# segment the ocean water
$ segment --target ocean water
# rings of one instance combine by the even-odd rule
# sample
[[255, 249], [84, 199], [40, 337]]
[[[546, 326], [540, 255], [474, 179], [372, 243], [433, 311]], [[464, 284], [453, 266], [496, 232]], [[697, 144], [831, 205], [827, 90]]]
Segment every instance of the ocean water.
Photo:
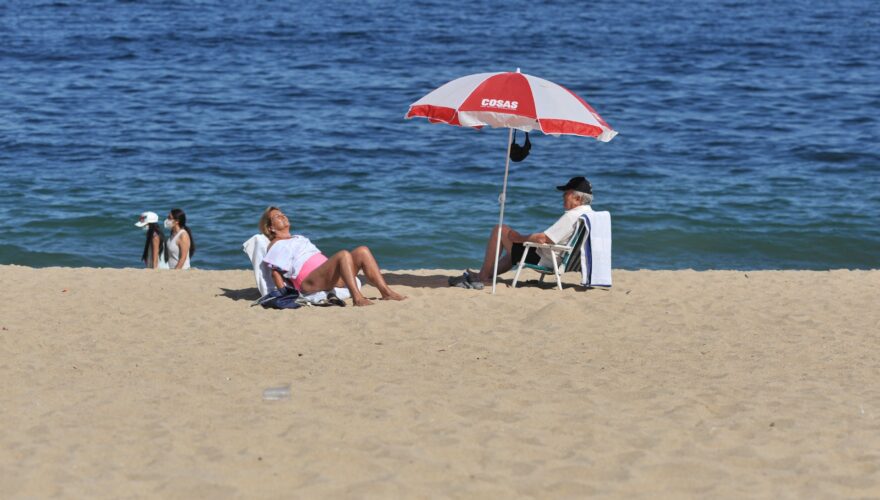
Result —
[[613, 212], [615, 267], [634, 269], [810, 269], [880, 268], [880, 10], [874, 0], [762, 2], [754, 0], [653, 2], [447, 1], [369, 1], [288, 2], [279, 0], [9, 1], [0, 4], [0, 264], [137, 267], [145, 235], [132, 225], [141, 211], [186, 210], [198, 249], [193, 264], [208, 269], [246, 268], [241, 243], [256, 231], [257, 218], [266, 205], [280, 205], [290, 214], [296, 231], [311, 237], [326, 253], [367, 243], [385, 268], [459, 268], [478, 264], [489, 229], [497, 222], [507, 130], [476, 131], [403, 119], [409, 104], [445, 82], [473, 72], [521, 70], [568, 86], [588, 101], [620, 134], [608, 144], [582, 138], [533, 135], [531, 156], [511, 169], [506, 222], [523, 232], [542, 231], [561, 213], [561, 198], [553, 187], [578, 174], [593, 181], [596, 208]]

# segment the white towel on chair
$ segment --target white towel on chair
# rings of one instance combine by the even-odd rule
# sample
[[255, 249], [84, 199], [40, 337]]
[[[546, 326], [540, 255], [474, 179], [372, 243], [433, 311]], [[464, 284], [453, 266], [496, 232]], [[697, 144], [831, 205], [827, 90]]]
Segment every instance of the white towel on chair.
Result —
[[267, 252], [269, 241], [267, 237], [262, 234], [256, 234], [243, 243], [243, 250], [248, 256], [251, 261], [257, 286], [262, 297], [275, 289], [274, 283], [271, 276], [271, 272], [266, 266], [262, 265], [262, 261]]
[[[276, 287], [272, 278], [271, 271], [263, 262], [268, 250], [269, 242], [268, 238], [262, 234], [256, 234], [243, 243], [243, 250], [248, 256], [252, 264], [257, 287], [263, 297], [270, 292], [274, 291]], [[326, 292], [321, 291], [303, 296], [311, 302], [318, 302], [327, 298]], [[350, 291], [344, 287], [334, 288], [336, 295], [341, 299], [345, 300], [351, 297]], [[363, 286], [360, 280], [356, 278], [357, 285], [359, 289]]]
[[610, 213], [606, 211], [594, 212], [586, 212], [582, 217], [587, 219], [589, 230], [588, 238], [582, 249], [581, 254], [582, 286], [593, 286], [612, 287], [611, 260], [611, 252], [612, 246]]

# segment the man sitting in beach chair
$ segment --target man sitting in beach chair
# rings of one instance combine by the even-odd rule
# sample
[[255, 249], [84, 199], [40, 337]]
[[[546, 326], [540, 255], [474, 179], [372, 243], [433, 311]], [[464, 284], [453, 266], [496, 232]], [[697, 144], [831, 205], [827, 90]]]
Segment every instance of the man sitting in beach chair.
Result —
[[[565, 212], [553, 225], [543, 232], [524, 235], [506, 225], [493, 228], [487, 244], [483, 263], [479, 272], [467, 270], [460, 276], [449, 278], [449, 286], [477, 289], [482, 289], [484, 282], [492, 280], [497, 239], [500, 235], [503, 252], [498, 261], [498, 273], [500, 274], [509, 270], [520, 261], [526, 249], [524, 242], [565, 246], [575, 234], [581, 216], [592, 211], [591, 205], [593, 197], [591, 184], [584, 176], [572, 177], [565, 186], [557, 186], [557, 190], [563, 191], [563, 205]], [[561, 263], [561, 249], [539, 248], [527, 254], [525, 263], [554, 269], [553, 258], [551, 252], [555, 252], [557, 261]]]

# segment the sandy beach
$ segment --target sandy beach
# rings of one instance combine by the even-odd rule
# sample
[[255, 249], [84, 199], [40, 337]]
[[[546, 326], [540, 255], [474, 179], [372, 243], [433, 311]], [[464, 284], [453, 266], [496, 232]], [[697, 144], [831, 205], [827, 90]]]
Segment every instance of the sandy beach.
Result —
[[[0, 268], [0, 489], [3, 498], [508, 498], [512, 497], [577, 498], [592, 495], [622, 498], [823, 498], [880, 497], [880, 271], [615, 271], [614, 290], [581, 290], [570, 272], [566, 289], [539, 288], [533, 274], [523, 288], [500, 287], [497, 295], [444, 286], [450, 270], [389, 271], [388, 282], [410, 299], [363, 308], [339, 307], [276, 311], [249, 307], [256, 294], [251, 271], [156, 272], [132, 269]], [[290, 384], [290, 398], [264, 401], [264, 389]]]

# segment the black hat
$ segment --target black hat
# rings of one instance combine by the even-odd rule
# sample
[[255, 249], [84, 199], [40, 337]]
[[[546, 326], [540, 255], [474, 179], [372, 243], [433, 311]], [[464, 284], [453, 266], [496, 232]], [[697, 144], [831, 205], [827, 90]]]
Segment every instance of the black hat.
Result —
[[529, 138], [528, 132], [525, 133], [526, 137], [523, 146], [519, 146], [516, 142], [516, 131], [514, 131], [514, 135], [510, 147], [510, 159], [515, 162], [519, 162], [525, 159], [528, 155], [531, 148], [531, 144]]
[[570, 179], [566, 185], [561, 186], [557, 186], [557, 190], [564, 191], [573, 190], [589, 194], [592, 194], [592, 189], [591, 184], [586, 178], [582, 176], [578, 176]]

